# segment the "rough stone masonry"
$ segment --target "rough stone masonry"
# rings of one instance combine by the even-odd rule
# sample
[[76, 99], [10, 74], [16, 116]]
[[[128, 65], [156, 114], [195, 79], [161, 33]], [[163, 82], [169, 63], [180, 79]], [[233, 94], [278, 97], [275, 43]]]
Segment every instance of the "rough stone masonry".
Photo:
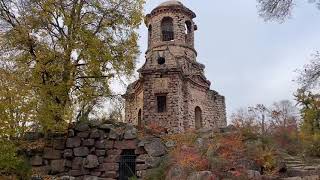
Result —
[[161, 4], [146, 16], [145, 22], [149, 30], [148, 41], [148, 49], [146, 53], [146, 61], [142, 68], [138, 70], [140, 76], [137, 81], [128, 86], [127, 91], [124, 97], [126, 101], [126, 121], [142, 127], [155, 123], [160, 126], [165, 128], [171, 133], [176, 133], [183, 132], [188, 129], [213, 128], [218, 128], [226, 126], [225, 98], [217, 92], [210, 89], [211, 82], [205, 78], [204, 72], [205, 66], [196, 61], [197, 53], [194, 47], [194, 32], [198, 29], [193, 20], [197, 15], [178, 1], [168, 1]]
[[[67, 180], [126, 180], [131, 176], [141, 179], [145, 177], [147, 170], [157, 167], [163, 157], [167, 155], [167, 148], [160, 138], [150, 135], [139, 137], [137, 129], [133, 125], [117, 124], [106, 124], [99, 121], [92, 121], [73, 124], [69, 129], [67, 134], [54, 134], [45, 139], [37, 133], [28, 133], [25, 140], [32, 146], [22, 150], [29, 160], [32, 167], [33, 177], [34, 180], [41, 179], [46, 175], [55, 175], [56, 179]], [[33, 142], [37, 144], [42, 140], [45, 144], [42, 146], [32, 144]], [[125, 157], [131, 157], [131, 161], [126, 161]], [[128, 166], [128, 163], [132, 163], [132, 166]]]

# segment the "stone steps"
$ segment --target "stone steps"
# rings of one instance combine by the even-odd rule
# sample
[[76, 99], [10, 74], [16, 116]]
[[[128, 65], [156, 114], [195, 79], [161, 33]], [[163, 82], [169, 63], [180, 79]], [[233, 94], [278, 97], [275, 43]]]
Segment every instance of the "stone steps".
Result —
[[313, 163], [317, 161], [315, 160], [313, 160], [311, 164], [306, 162], [303, 158], [295, 156], [291, 156], [287, 154], [283, 154], [284, 160], [285, 165], [286, 163], [287, 169], [287, 173], [288, 177], [287, 178], [283, 178], [283, 180], [320, 180], [320, 176], [319, 178], [320, 172], [320, 163]]

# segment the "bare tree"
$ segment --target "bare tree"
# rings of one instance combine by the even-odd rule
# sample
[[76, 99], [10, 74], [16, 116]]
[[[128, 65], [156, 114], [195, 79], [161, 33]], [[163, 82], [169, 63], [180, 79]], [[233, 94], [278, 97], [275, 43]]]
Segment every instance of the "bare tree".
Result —
[[303, 70], [300, 71], [300, 77], [298, 78], [298, 82], [300, 83], [302, 90], [308, 90], [319, 87], [320, 83], [320, 52], [316, 52], [316, 53], [312, 55], [312, 58], [310, 63], [304, 66]]
[[265, 19], [267, 21], [278, 20], [282, 22], [287, 18], [290, 17], [292, 9], [294, 5], [293, 0], [257, 0], [259, 4], [258, 7], [259, 11], [259, 15]]
[[271, 114], [270, 125], [273, 127], [271, 128], [284, 127], [282, 128], [292, 127], [297, 128], [297, 126], [299, 122], [300, 119], [298, 107], [294, 106], [292, 102], [288, 100], [281, 100], [283, 101], [276, 102], [272, 105], [270, 109]]
[[[294, 0], [257, 0], [258, 4], [258, 7], [259, 15], [265, 19], [267, 21], [276, 21], [283, 22], [288, 18], [291, 16], [292, 10], [294, 6], [295, 5]], [[320, 8], [320, 0], [308, 0], [309, 3], [313, 3], [317, 5], [318, 8]]]

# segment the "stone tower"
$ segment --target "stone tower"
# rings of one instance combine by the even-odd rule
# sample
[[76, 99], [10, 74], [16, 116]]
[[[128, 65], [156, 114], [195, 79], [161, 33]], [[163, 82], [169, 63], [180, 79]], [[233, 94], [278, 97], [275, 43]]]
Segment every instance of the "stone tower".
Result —
[[165, 128], [171, 133], [183, 132], [188, 129], [198, 129], [203, 127], [210, 128], [224, 127], [226, 124], [225, 99], [215, 91], [210, 90], [210, 81], [207, 80], [204, 74], [204, 70], [205, 66], [196, 61], [197, 53], [194, 47], [194, 32], [198, 29], [193, 20], [197, 15], [178, 1], [168, 1], [161, 4], [146, 16], [145, 22], [148, 29], [148, 49], [146, 52], [146, 61], [142, 68], [138, 70], [140, 77], [137, 81], [128, 86], [127, 92], [124, 96], [126, 103], [126, 121], [140, 126], [144, 126], [153, 123]]

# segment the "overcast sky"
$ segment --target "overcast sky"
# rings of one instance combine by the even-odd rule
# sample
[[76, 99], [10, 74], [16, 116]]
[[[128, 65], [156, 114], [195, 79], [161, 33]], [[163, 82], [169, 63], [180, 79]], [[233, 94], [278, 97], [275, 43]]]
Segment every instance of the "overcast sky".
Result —
[[[194, 20], [198, 26], [198, 30], [195, 35], [195, 43], [198, 54], [198, 61], [206, 66], [206, 76], [212, 83], [211, 88], [216, 90], [226, 98], [228, 116], [237, 109], [260, 103], [268, 105], [275, 101], [286, 99], [294, 100], [293, 95], [298, 85], [293, 81], [297, 75], [295, 70], [303, 67], [303, 65], [309, 62], [310, 55], [320, 48], [320, 11], [312, 4], [308, 4], [306, 0], [297, 0], [301, 4], [296, 4], [292, 18], [282, 24], [265, 22], [258, 15], [255, 0], [181, 0], [183, 4], [195, 12], [198, 16]], [[141, 37], [139, 43], [141, 51], [141, 56], [139, 59], [138, 69], [144, 62], [144, 56], [147, 46], [147, 29], [143, 24], [139, 31]], [[144, 12], [148, 13], [163, 1], [159, 0], [147, 0]]]

